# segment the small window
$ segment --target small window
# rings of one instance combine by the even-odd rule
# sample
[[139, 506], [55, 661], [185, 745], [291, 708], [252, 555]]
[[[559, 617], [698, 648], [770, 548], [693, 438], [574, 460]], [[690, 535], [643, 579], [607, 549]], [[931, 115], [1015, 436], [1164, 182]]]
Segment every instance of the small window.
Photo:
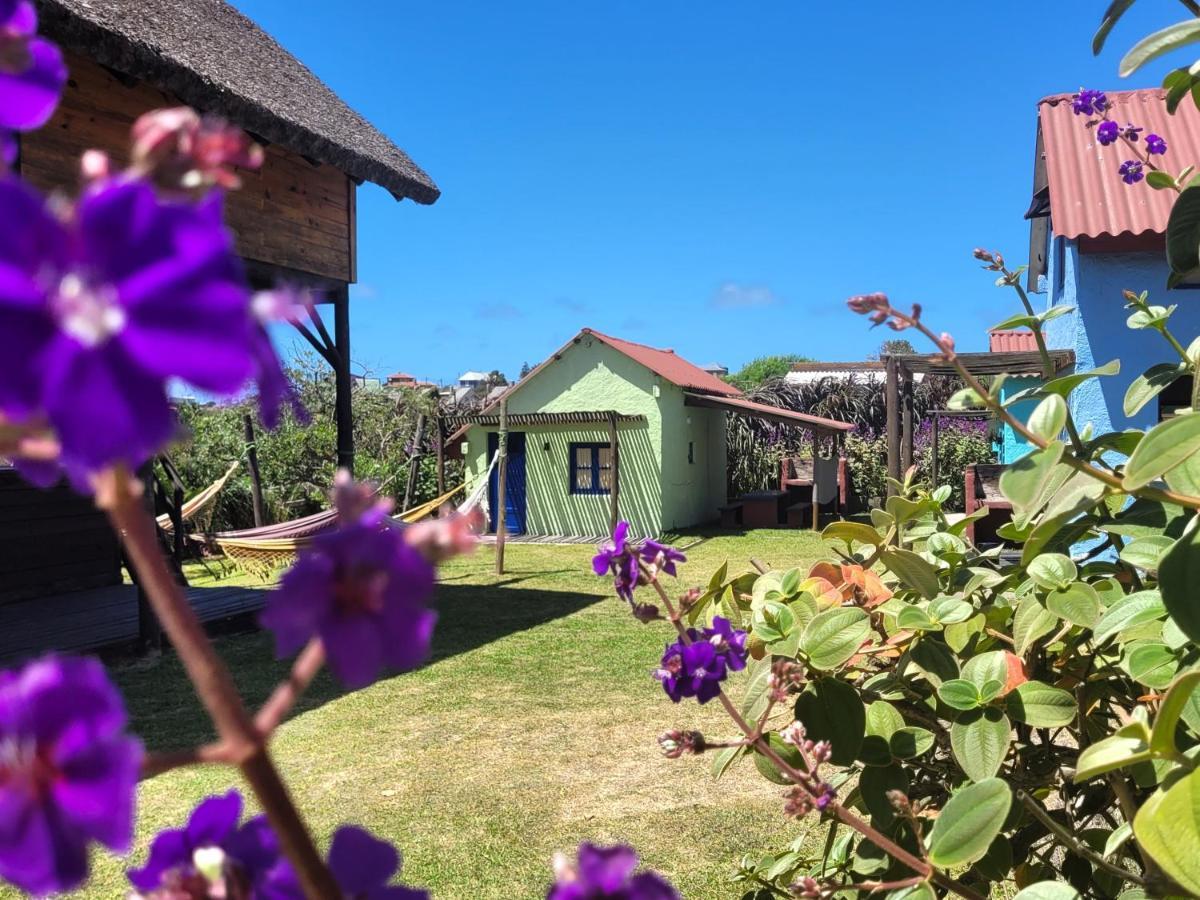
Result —
[[1193, 376], [1187, 375], [1175, 380], [1160, 393], [1158, 398], [1159, 422], [1164, 421], [1176, 415], [1182, 410], [1189, 410], [1192, 404]]
[[694, 464], [695, 460], [694, 455], [694, 442], [689, 441], [688, 446], [688, 464]]
[[577, 494], [609, 494], [611, 489], [611, 447], [605, 443], [571, 443], [569, 447], [570, 479], [570, 492]]

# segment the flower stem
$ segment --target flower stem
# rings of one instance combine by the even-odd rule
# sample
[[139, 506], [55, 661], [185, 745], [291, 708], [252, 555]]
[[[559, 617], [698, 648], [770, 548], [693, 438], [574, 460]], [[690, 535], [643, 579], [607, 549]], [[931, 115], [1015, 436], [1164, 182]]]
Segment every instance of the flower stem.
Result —
[[324, 664], [325, 654], [323, 645], [319, 638], [313, 638], [296, 659], [289, 677], [278, 685], [256, 715], [255, 724], [260, 734], [264, 740], [268, 739], [297, 701]]
[[[846, 808], [836, 800], [830, 807], [836, 818], [863, 836], [889, 855], [919, 874], [921, 882], [928, 879], [968, 900], [987, 900], [984, 896], [931, 866], [891, 840]], [[801, 773], [779, 755], [743, 716], [723, 689], [716, 696], [731, 719], [747, 738], [748, 743], [765, 756], [791, 781], [804, 788], [805, 783]], [[657, 592], [684, 645], [689, 645], [693, 642], [680, 621], [674, 605], [655, 574], [649, 577], [649, 582]]]
[[208, 712], [232, 761], [241, 770], [264, 810], [284, 852], [293, 865], [306, 896], [312, 900], [325, 900], [340, 896], [340, 890], [328, 870], [269, 755], [265, 741], [245, 707], [229, 671], [213, 647], [179, 583], [175, 579], [158, 548], [155, 527], [139, 497], [141, 487], [123, 467], [116, 467], [98, 478], [96, 499], [125, 545], [130, 562], [137, 573], [140, 586], [180, 658], [196, 692]]

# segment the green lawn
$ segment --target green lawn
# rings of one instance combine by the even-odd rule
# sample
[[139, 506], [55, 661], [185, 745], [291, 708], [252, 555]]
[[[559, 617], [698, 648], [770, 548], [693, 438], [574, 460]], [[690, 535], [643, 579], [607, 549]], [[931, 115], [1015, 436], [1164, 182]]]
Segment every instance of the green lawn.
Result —
[[[381, 681], [367, 689], [345, 695], [326, 677], [318, 680], [273, 743], [277, 761], [322, 842], [340, 822], [359, 822], [404, 849], [406, 882], [428, 887], [439, 898], [526, 898], [543, 896], [552, 852], [571, 849], [581, 840], [631, 842], [691, 898], [740, 897], [727, 878], [741, 852], [782, 845], [805, 826], [782, 818], [782, 790], [744, 767], [713, 783], [707, 759], [663, 760], [654, 739], [669, 726], [699, 727], [718, 737], [730, 733], [717, 704], [673, 706], [650, 676], [668, 636], [667, 624], [639, 625], [589, 571], [590, 547], [508, 546], [508, 575], [497, 580], [491, 548], [445, 566], [439, 591], [440, 616], [433, 661], [421, 670]], [[135, 729], [152, 749], [180, 748], [211, 738], [210, 730], [173, 656], [122, 667], [116, 673], [132, 711]], [[751, 556], [777, 567], [811, 563], [822, 551], [812, 532], [763, 531], [706, 539], [690, 550], [679, 587], [703, 582], [726, 559], [743, 568]], [[180, 823], [197, 799], [236, 783], [229, 769], [184, 769], [148, 781], [141, 787], [137, 848], [139, 859], [156, 829]], [[287, 666], [273, 662], [268, 636], [247, 634], [218, 641], [249, 703], [260, 703]], [[122, 897], [126, 886], [118, 860], [101, 859], [88, 897]]]

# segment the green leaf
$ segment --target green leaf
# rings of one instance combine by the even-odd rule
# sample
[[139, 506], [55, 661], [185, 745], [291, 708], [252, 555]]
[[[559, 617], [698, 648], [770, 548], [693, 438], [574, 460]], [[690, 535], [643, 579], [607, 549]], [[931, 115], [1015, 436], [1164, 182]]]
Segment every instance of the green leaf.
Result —
[[1200, 20], [1190, 18], [1155, 32], [1140, 41], [1124, 56], [1119, 65], [1119, 77], [1127, 77], [1146, 63], [1176, 49], [1200, 40]]
[[[1123, 15], [1133, 4], [1136, 0], [1112, 0], [1105, 12], [1101, 24], [1092, 40], [1092, 50], [1094, 55], [1099, 55], [1109, 34]], [[1023, 900], [1066, 900], [1066, 898], [1048, 897], [1044, 898], [1030, 897]]]
[[843, 540], [849, 547], [855, 542], [877, 546], [883, 543], [883, 537], [872, 527], [860, 522], [839, 521], [829, 524], [822, 532], [822, 538], [827, 541], [836, 540]]
[[[805, 766], [803, 758], [795, 747], [784, 742], [777, 733], [772, 732], [766, 736], [767, 741], [772, 750], [788, 764], [801, 769]], [[789, 777], [782, 772], [771, 759], [759, 751], [754, 751], [754, 765], [764, 777], [776, 784], [787, 785], [792, 783]]]
[[879, 558], [885, 567], [899, 578], [903, 585], [915, 590], [927, 599], [931, 599], [940, 593], [940, 586], [936, 571], [930, 563], [914, 552], [902, 549], [895, 549], [882, 552]]
[[948, 400], [946, 404], [947, 409], [954, 410], [962, 410], [976, 408], [985, 406], [986, 400], [971, 387], [965, 387], [954, 392]]
[[1195, 689], [1200, 683], [1200, 670], [1192, 670], [1179, 676], [1172, 685], [1163, 699], [1153, 725], [1150, 740], [1150, 748], [1156, 755], [1171, 756], [1177, 752], [1176, 737], [1176, 729], [1179, 721], [1192, 696]]
[[886, 766], [869, 766], [861, 773], [859, 785], [864, 804], [877, 826], [887, 829], [891, 827], [896, 818], [895, 811], [887, 795], [890, 791], [897, 790], [907, 793], [909, 786], [909, 779], [903, 770], [896, 764]]
[[1178, 416], [1161, 423], [1152, 428], [1138, 445], [1125, 465], [1122, 485], [1128, 490], [1134, 490], [1144, 486], [1186, 460], [1200, 449], [1200, 414]]
[[1150, 745], [1151, 733], [1149, 728], [1144, 722], [1134, 721], [1124, 726], [1115, 733], [1086, 747], [1077, 757], [1074, 781], [1081, 782], [1116, 769], [1151, 759]]
[[1109, 376], [1119, 374], [1120, 360], [1112, 360], [1104, 365], [1090, 370], [1065, 375], [1047, 382], [1041, 389], [1046, 393], [1055, 393], [1065, 397], [1078, 386], [1093, 377]]
[[808, 685], [798, 697], [795, 706], [795, 718], [804, 724], [808, 737], [815, 741], [828, 740], [831, 745], [831, 760], [835, 765], [844, 766], [852, 764], [857, 757], [864, 738], [866, 723], [866, 711], [857, 691], [851, 685], [831, 677], [822, 677]]
[[1200, 189], [1189, 187], [1178, 196], [1173, 205], [1168, 220], [1166, 243], [1167, 259], [1171, 272], [1177, 275], [1186, 275], [1195, 270], [1200, 264]]
[[1095, 627], [1092, 640], [1098, 646], [1111, 637], [1126, 629], [1158, 619], [1166, 613], [1163, 599], [1157, 590], [1146, 590], [1127, 595], [1113, 603], [1105, 612]]
[[1110, 833], [1106, 841], [1103, 851], [1104, 858], [1111, 858], [1132, 836], [1132, 824], [1128, 822], [1124, 822]]
[[959, 766], [972, 781], [980, 782], [993, 776], [999, 771], [1010, 746], [1011, 726], [1008, 718], [998, 710], [990, 708], [963, 713], [950, 729], [951, 745], [954, 757]]
[[966, 662], [962, 670], [962, 678], [971, 682], [982, 692], [983, 688], [991, 681], [998, 681], [1002, 684], [1006, 684], [1008, 680], [1009, 668], [1008, 657], [1005, 651], [997, 650], [978, 654]]
[[951, 708], [964, 711], [977, 708], [981, 703], [979, 687], [971, 681], [964, 679], [952, 679], [942, 683], [937, 689], [937, 695], [940, 700]]
[[1175, 189], [1176, 185], [1176, 180], [1172, 175], [1164, 171], [1158, 170], [1152, 170], [1146, 174], [1146, 183], [1151, 187], [1157, 190]]
[[1152, 366], [1134, 380], [1127, 389], [1124, 400], [1124, 411], [1126, 416], [1133, 416], [1148, 402], [1188, 371], [1187, 364], [1181, 363], [1162, 363]]
[[940, 625], [951, 625], [966, 621], [975, 614], [975, 608], [969, 603], [955, 596], [946, 596], [937, 599], [929, 604], [928, 611], [929, 616]]
[[1047, 881], [1042, 881], [1030, 885], [1017, 892], [1013, 900], [1077, 900], [1081, 896], [1078, 890], [1067, 882]]
[[1058, 625], [1058, 617], [1046, 608], [1037, 597], [1031, 595], [1025, 597], [1018, 605], [1014, 616], [1013, 625], [1014, 652], [1019, 656], [1023, 656], [1038, 639], [1050, 633]]
[[1066, 587], [1076, 579], [1078, 572], [1074, 562], [1068, 557], [1062, 554], [1051, 554], [1038, 555], [1028, 566], [1027, 573], [1032, 580], [1040, 587], [1047, 590], [1054, 590]]
[[1149, 572], [1157, 571], [1162, 555], [1175, 543], [1173, 539], [1165, 535], [1155, 535], [1138, 538], [1123, 547], [1119, 554], [1121, 560], [1131, 565]]
[[1075, 625], [1088, 628], [1094, 627], [1101, 615], [1101, 605], [1095, 589], [1089, 584], [1077, 581], [1069, 585], [1064, 589], [1051, 591], [1046, 595], [1047, 608], [1062, 619]]
[[742, 745], [723, 748], [713, 756], [712, 771], [714, 779], [719, 779], [737, 759], [749, 752], [749, 746]]
[[957, 678], [959, 674], [958, 663], [948, 648], [938, 640], [928, 635], [919, 638], [910, 646], [909, 655], [912, 662], [922, 670], [930, 682], [935, 688], [946, 680]]
[[929, 833], [927, 841], [929, 863], [940, 869], [958, 868], [974, 862], [982, 857], [1002, 827], [1010, 809], [1012, 796], [1008, 785], [998, 778], [990, 778], [962, 788], [953, 794], [940, 813]]
[[1183, 777], [1165, 791], [1156, 791], [1142, 806], [1134, 818], [1133, 827], [1140, 849], [1147, 853], [1171, 878], [1192, 895], [1200, 894], [1200, 770]]
[[1184, 633], [1194, 641], [1200, 641], [1200, 605], [1197, 601], [1196, 591], [1200, 583], [1200, 528], [1194, 528], [1191, 532], [1178, 539], [1160, 560], [1158, 572], [1159, 586], [1164, 604], [1172, 619]]
[[1149, 640], [1134, 642], [1128, 645], [1124, 665], [1131, 677], [1137, 682], [1153, 689], [1164, 689], [1170, 684], [1178, 669], [1178, 660], [1174, 652], [1162, 641]]
[[1156, 328], [1162, 326], [1176, 310], [1176, 306], [1165, 307], [1156, 305], [1151, 305], [1141, 309], [1138, 309], [1127, 318], [1126, 325], [1131, 329], [1138, 330], [1148, 328]]
[[886, 900], [937, 900], [937, 894], [933, 887], [927, 882], [922, 883], [891, 891], [886, 896]]
[[866, 711], [866, 733], [859, 752], [859, 758], [865, 763], [872, 766], [889, 766], [893, 760], [890, 744], [890, 740], [893, 734], [905, 726], [901, 715], [890, 702], [879, 700], [868, 705]]
[[899, 759], [910, 759], [928, 752], [934, 744], [934, 736], [932, 732], [924, 728], [913, 726], [907, 726], [894, 732], [891, 737], [889, 743], [892, 754]]
[[911, 631], [923, 631], [940, 630], [940, 626], [934, 623], [926, 611], [920, 607], [914, 606], [906, 606], [897, 616], [897, 624], [899, 628]]
[[1057, 727], [1071, 724], [1076, 719], [1078, 708], [1074, 696], [1067, 691], [1036, 681], [1029, 681], [1020, 685], [1007, 696], [1008, 711], [1014, 720], [1036, 727]]
[[870, 634], [870, 620], [868, 614], [856, 607], [838, 607], [821, 612], [804, 628], [800, 640], [800, 648], [807, 657], [811, 665], [819, 670], [830, 671], [844, 664], [858, 651]]
[[1039, 437], [1046, 441], [1053, 440], [1060, 435], [1065, 425], [1068, 413], [1066, 402], [1062, 396], [1055, 394], [1050, 394], [1042, 400], [1030, 415], [1027, 423], [1029, 430]]
[[767, 706], [773, 659], [768, 655], [762, 659], [751, 662], [747, 669], [746, 686], [741, 709], [743, 716], [752, 721], [757, 720]]
[[1000, 491], [1014, 506], [1017, 511], [1036, 505], [1037, 509], [1046, 504], [1049, 486], [1057, 480], [1059, 484], [1066, 478], [1057, 471], [1065, 447], [1061, 441], [1051, 441], [1046, 448], [1032, 451], [1002, 471], [999, 480]]

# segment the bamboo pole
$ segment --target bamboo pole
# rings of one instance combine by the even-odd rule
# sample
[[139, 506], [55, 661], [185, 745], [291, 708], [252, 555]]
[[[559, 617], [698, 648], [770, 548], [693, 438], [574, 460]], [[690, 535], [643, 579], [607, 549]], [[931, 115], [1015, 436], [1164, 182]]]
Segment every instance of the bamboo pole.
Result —
[[506, 529], [507, 443], [507, 400], [500, 400], [500, 418], [498, 436], [498, 484], [495, 515], [496, 527], [496, 575], [504, 575], [504, 560]]

